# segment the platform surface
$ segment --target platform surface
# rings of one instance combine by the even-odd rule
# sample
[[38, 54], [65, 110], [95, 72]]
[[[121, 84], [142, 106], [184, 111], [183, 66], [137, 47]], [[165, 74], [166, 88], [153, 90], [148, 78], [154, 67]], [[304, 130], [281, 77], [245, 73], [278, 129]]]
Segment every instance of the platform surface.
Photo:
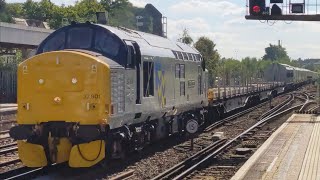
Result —
[[320, 180], [320, 116], [310, 115], [294, 114], [276, 131], [272, 135], [250, 158], [238, 171], [232, 179], [233, 180], [238, 180], [242, 179], [247, 180], [257, 180], [261, 179], [266, 180]]

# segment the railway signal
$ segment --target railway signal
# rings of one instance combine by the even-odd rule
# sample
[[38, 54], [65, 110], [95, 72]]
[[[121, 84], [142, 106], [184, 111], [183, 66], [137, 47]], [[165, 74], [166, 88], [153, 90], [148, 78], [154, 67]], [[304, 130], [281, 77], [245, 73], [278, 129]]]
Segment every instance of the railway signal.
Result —
[[249, 11], [250, 15], [256, 16], [263, 15], [263, 11], [264, 13], [266, 8], [266, 4], [265, 0], [249, 0], [249, 9], [250, 7]]

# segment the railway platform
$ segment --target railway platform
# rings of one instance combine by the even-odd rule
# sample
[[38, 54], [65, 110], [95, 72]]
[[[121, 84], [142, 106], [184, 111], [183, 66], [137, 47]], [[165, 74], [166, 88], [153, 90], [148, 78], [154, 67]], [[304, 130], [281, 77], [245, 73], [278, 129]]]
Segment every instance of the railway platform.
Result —
[[303, 180], [320, 180], [320, 116], [301, 114], [294, 114], [277, 130], [273, 134], [250, 158], [237, 172], [232, 178], [232, 180], [256, 180], [260, 179], [267, 180], [275, 179], [288, 180], [296, 179]]

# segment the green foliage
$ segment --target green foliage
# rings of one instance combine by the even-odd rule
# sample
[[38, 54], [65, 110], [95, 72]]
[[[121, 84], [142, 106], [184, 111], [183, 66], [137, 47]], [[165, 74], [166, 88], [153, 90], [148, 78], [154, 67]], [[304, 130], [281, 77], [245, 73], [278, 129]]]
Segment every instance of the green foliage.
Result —
[[9, 22], [9, 23], [13, 22], [13, 20], [11, 16], [10, 15], [9, 13], [8, 15], [7, 9], [7, 5], [5, 1], [6, 0], [0, 0], [0, 22]]
[[181, 38], [178, 39], [178, 41], [189, 45], [193, 43], [193, 40], [189, 34], [187, 29], [185, 28], [183, 29], [183, 33], [181, 37]]
[[21, 3], [8, 3], [6, 7], [8, 14], [14, 17], [18, 17], [19, 18], [23, 17], [24, 13], [23, 4]]
[[33, 2], [32, 0], [28, 0], [23, 4], [24, 16], [25, 18], [30, 19], [43, 20], [41, 7], [40, 6], [38, 2]]
[[54, 4], [49, 0], [42, 0], [38, 2], [32, 0], [28, 0], [24, 3], [12, 3], [6, 4], [5, 0], [0, 0], [0, 21], [13, 23], [13, 17], [38, 20], [43, 21], [47, 21], [52, 29], [57, 29], [63, 26], [68, 24], [72, 21], [81, 22], [87, 22], [85, 21], [95, 22], [96, 18], [95, 13], [99, 11], [104, 11], [108, 12], [109, 18], [109, 24], [115, 26], [123, 26], [134, 29], [136, 28], [136, 16], [140, 15], [144, 17], [143, 22], [144, 26], [139, 29], [146, 32], [152, 32], [152, 20], [147, 12], [142, 8], [133, 7], [131, 3], [127, 0], [83, 0], [77, 1], [74, 5], [70, 6], [59, 6]]
[[288, 56], [285, 48], [280, 45], [274, 45], [270, 44], [270, 46], [265, 48], [265, 55], [263, 57], [264, 60], [277, 61], [282, 61], [287, 62], [289, 61], [290, 63], [290, 59], [289, 56]]
[[205, 65], [208, 70], [209, 76], [209, 86], [213, 86], [215, 82], [215, 77], [217, 76], [218, 72], [216, 71], [217, 69], [218, 62], [220, 58], [220, 56], [218, 52], [215, 48], [216, 44], [211, 40], [207, 37], [203, 36], [201, 37], [200, 37], [194, 45], [195, 48], [201, 53], [204, 60]]

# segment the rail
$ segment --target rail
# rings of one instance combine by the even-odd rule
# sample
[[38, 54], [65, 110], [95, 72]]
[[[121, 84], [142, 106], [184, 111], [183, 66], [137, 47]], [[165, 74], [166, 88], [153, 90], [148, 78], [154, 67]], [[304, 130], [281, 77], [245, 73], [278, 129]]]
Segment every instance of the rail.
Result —
[[[294, 95], [292, 93], [289, 98], [287, 98], [284, 102], [277, 106], [279, 108], [277, 109], [274, 108], [268, 111], [270, 111], [265, 117], [249, 128], [234, 138], [229, 141], [225, 143], [221, 143], [220, 147], [215, 143], [209, 146], [217, 148], [214, 152], [210, 153], [205, 157], [199, 155], [197, 161], [192, 161], [188, 159], [171, 168], [155, 177], [153, 180], [164, 179], [171, 179], [175, 180], [182, 179], [189, 175], [190, 174], [198, 168], [209, 162], [209, 160], [216, 156], [222, 152], [230, 146], [235, 143], [245, 135], [256, 128], [265, 124], [269, 121], [279, 116], [287, 113], [295, 109], [299, 108], [304, 105], [303, 104], [297, 105], [293, 107], [283, 110], [282, 109], [288, 106], [292, 103], [294, 99]], [[180, 173], [177, 175], [178, 171]]]

